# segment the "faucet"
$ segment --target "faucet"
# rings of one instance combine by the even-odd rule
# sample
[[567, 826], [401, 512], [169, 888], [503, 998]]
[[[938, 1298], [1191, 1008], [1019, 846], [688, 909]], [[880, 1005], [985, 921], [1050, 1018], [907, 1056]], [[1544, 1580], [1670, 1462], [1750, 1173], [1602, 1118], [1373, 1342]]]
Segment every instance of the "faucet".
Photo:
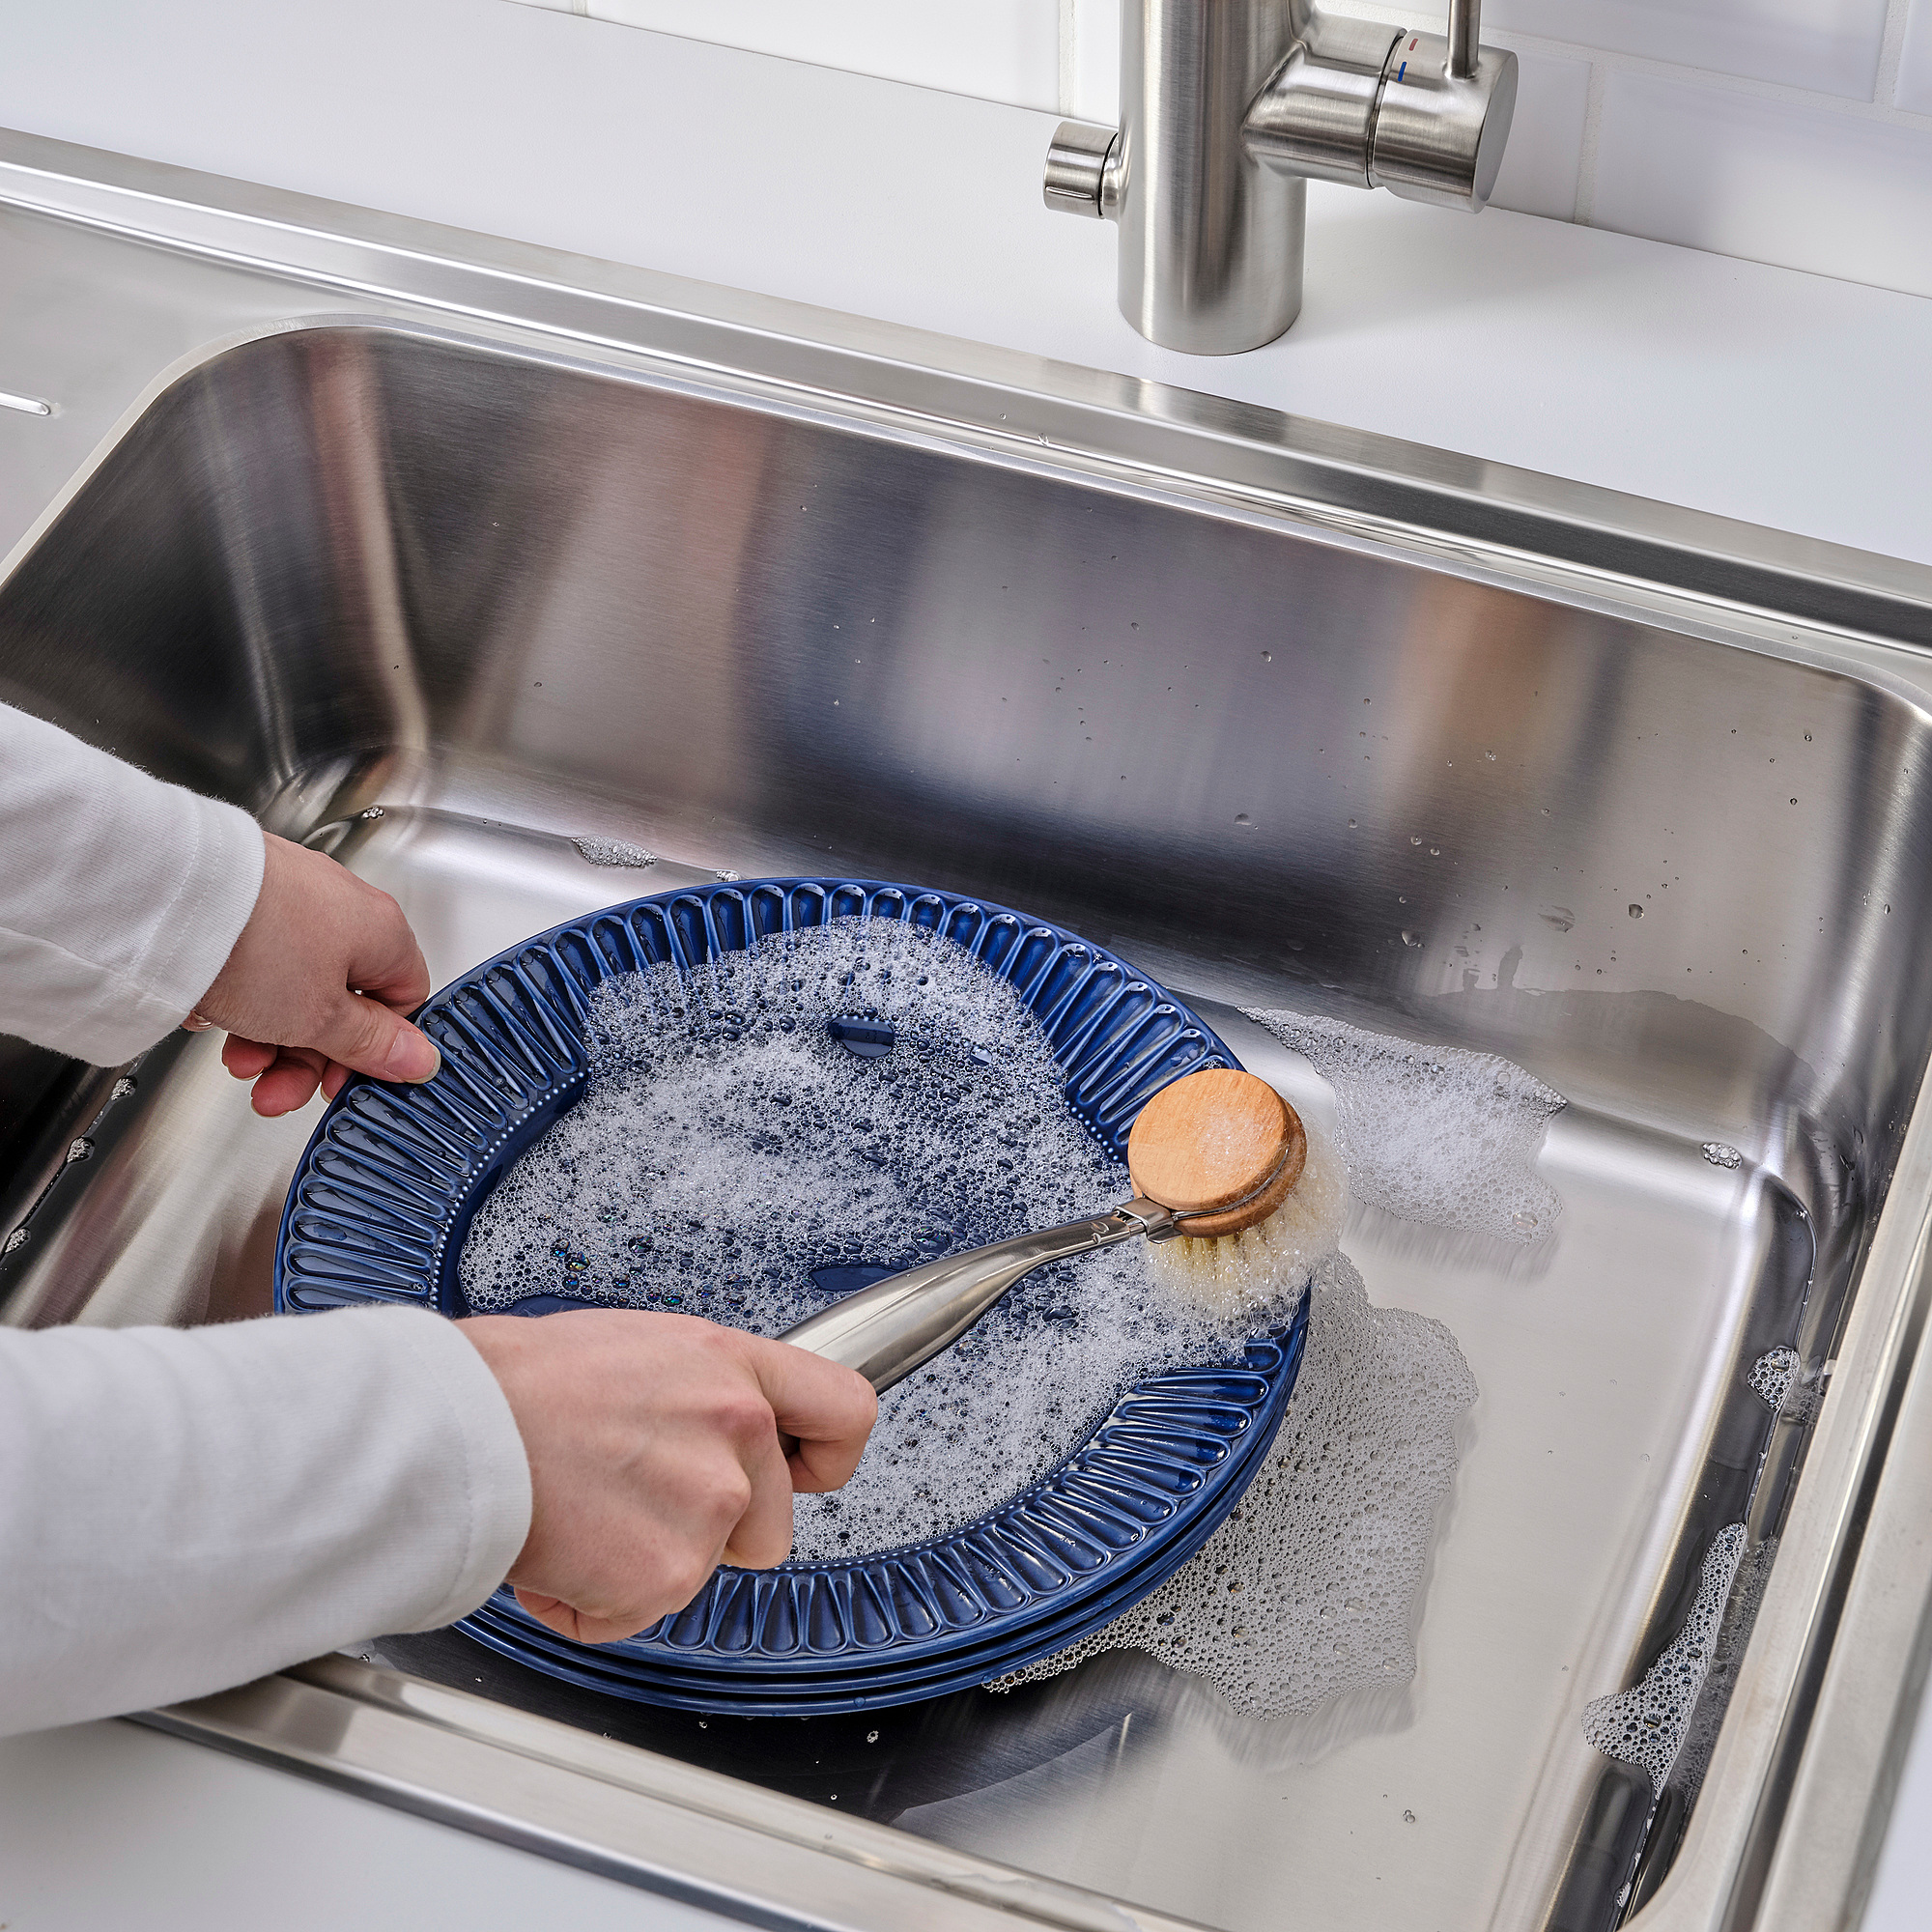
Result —
[[1122, 0], [1121, 123], [1119, 129], [1074, 121], [1061, 123], [1047, 156], [1044, 194], [1048, 210], [1113, 220], [1120, 226], [1119, 304], [1129, 324], [1157, 345], [1198, 355], [1237, 354], [1273, 341], [1293, 323], [1301, 305], [1306, 181], [1385, 187], [1402, 198], [1480, 212], [1492, 193], [1510, 128], [1519, 80], [1515, 54], [1479, 44], [1479, 0], [1449, 0], [1446, 38], [1318, 11], [1312, 0]]

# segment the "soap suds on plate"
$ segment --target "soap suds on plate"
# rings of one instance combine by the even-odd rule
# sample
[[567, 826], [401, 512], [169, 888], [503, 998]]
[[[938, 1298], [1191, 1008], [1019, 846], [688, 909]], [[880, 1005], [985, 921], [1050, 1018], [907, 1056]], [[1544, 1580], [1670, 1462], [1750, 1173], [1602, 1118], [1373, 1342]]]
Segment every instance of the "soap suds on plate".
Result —
[[[459, 1264], [463, 1293], [476, 1312], [502, 1310], [530, 1295], [697, 1314], [765, 1335], [780, 1333], [879, 1272], [1110, 1208], [1133, 1193], [1124, 1170], [1070, 1109], [1046, 1037], [1012, 987], [951, 940], [895, 921], [849, 921], [772, 938], [684, 976], [668, 966], [604, 981], [591, 1011], [592, 1075], [585, 1097], [524, 1153], [477, 1211]], [[796, 1556], [806, 1559], [870, 1553], [961, 1528], [1057, 1465], [1133, 1381], [1175, 1368], [1231, 1359], [1256, 1328], [1256, 1310], [1214, 1311], [1151, 1288], [1144, 1243], [1132, 1242], [1037, 1271], [954, 1347], [887, 1395], [859, 1474], [838, 1494], [797, 1498]]]

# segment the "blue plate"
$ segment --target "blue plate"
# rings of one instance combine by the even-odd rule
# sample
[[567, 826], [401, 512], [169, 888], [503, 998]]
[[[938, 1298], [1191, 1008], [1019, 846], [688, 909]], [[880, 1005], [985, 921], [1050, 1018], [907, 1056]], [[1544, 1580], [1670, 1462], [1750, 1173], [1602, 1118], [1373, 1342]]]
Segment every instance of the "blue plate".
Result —
[[[1119, 1159], [1142, 1105], [1183, 1073], [1239, 1063], [1198, 1017], [1115, 955], [1058, 927], [981, 901], [878, 882], [780, 879], [684, 890], [634, 900], [551, 929], [489, 960], [432, 997], [416, 1018], [444, 1055], [437, 1079], [415, 1088], [354, 1079], [327, 1112], [296, 1173], [277, 1239], [275, 1306], [297, 1314], [368, 1302], [408, 1302], [466, 1315], [457, 1267], [471, 1215], [502, 1172], [584, 1092], [589, 1066], [583, 1030], [598, 981], [668, 962], [683, 971], [773, 934], [851, 917], [904, 921], [945, 933], [1011, 984], [1046, 1032], [1075, 1114]], [[506, 1589], [461, 1626], [485, 1643], [551, 1673], [626, 1696], [690, 1708], [805, 1713], [901, 1702], [978, 1682], [1071, 1643], [1145, 1596], [1196, 1549], [1237, 1500], [1278, 1428], [1300, 1366], [1307, 1296], [1289, 1325], [1250, 1344], [1240, 1361], [1152, 1378], [1129, 1391], [1058, 1469], [963, 1530], [900, 1550], [760, 1574], [722, 1569], [689, 1607], [625, 1643], [594, 1647], [569, 1643], [524, 1614]]]

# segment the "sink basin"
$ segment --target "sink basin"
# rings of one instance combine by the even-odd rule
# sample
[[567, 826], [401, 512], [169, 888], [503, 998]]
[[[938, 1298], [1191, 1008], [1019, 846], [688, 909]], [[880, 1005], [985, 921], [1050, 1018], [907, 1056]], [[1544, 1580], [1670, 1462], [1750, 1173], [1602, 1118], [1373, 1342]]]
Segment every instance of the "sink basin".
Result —
[[[1733, 544], [1498, 508], [1444, 470], [1408, 492], [1343, 465], [1298, 483], [1250, 420], [1116, 395], [1079, 441], [1045, 408], [1024, 436], [877, 397], [806, 403], [743, 346], [737, 372], [641, 361], [412, 317], [342, 316], [255, 334], [192, 357], [103, 450], [0, 582], [0, 692], [164, 775], [236, 801], [397, 894], [440, 982], [522, 935], [616, 899], [729, 873], [901, 877], [1022, 906], [1107, 944], [1196, 1003], [1247, 1063], [1321, 1110], [1321, 1082], [1237, 1009], [1288, 1008], [1510, 1058], [1566, 1094], [1541, 1161], [1564, 1207], [1553, 1234], [1523, 1246], [1356, 1212], [1346, 1242], [1374, 1296], [1445, 1321], [1482, 1387], [1422, 1604], [1417, 1682], [1331, 1738], [1238, 1718], [1203, 1683], [1128, 1653], [1006, 1696], [974, 1690], [861, 1724], [712, 1726], [529, 1679], [453, 1635], [380, 1642], [368, 1673], [339, 1662], [284, 1690], [398, 1711], [443, 1682], [536, 1716], [703, 1770], [713, 1812], [760, 1818], [758, 1785], [883, 1826], [866, 1856], [968, 1896], [987, 1861], [1211, 1926], [1376, 1926], [1608, 1927], [1656, 1901], [1762, 1891], [1804, 1724], [1832, 1646], [1810, 1608], [1836, 1587], [1852, 1493], [1876, 1465], [1817, 1449], [1855, 1342], [1869, 1361], [1841, 1425], [1864, 1445], [1894, 1387], [1922, 1196], [1887, 1207], [1932, 1043], [1932, 729], [1904, 669], [1928, 631], [1925, 575], [1789, 543]], [[255, 1122], [207, 1037], [180, 1036], [126, 1074], [0, 1046], [5, 1314], [14, 1322], [220, 1320], [264, 1311], [281, 1194], [314, 1119]], [[1583, 1738], [1583, 1705], [1633, 1684], [1685, 1622], [1717, 1532], [1739, 1520], [1776, 1549], [1765, 1609], [1700, 1797], [1601, 1755]], [[1747, 1377], [1773, 1346], [1838, 1369], [1820, 1419], [1769, 1413]], [[171, 1722], [273, 1754], [221, 1699]]]

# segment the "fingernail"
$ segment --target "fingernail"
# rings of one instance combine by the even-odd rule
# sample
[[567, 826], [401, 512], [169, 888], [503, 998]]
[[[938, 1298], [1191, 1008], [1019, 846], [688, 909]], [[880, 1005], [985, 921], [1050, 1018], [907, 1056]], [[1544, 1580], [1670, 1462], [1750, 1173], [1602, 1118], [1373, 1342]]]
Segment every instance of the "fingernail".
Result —
[[396, 1032], [384, 1061], [384, 1076], [392, 1080], [419, 1084], [435, 1077], [440, 1066], [440, 1055], [434, 1043], [413, 1027], [403, 1027]]

